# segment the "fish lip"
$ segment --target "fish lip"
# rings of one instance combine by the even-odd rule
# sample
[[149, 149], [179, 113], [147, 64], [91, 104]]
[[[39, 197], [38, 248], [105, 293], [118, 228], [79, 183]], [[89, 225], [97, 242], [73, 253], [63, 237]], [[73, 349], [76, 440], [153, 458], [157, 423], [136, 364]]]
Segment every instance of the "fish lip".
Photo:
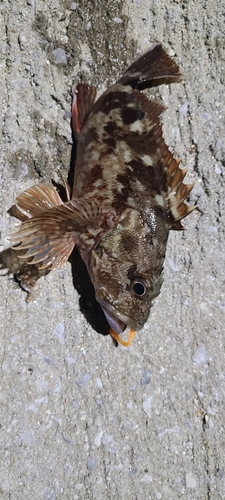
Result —
[[110, 303], [103, 299], [96, 297], [97, 300], [100, 304], [102, 308], [106, 318], [110, 326], [115, 332], [119, 334], [123, 332], [127, 325], [128, 326], [134, 330], [139, 330], [140, 328], [132, 319], [116, 310]]
[[108, 309], [101, 304], [100, 304], [104, 313], [108, 323], [109, 323], [109, 325], [113, 331], [119, 334], [123, 332], [127, 325], [113, 314], [107, 310]]

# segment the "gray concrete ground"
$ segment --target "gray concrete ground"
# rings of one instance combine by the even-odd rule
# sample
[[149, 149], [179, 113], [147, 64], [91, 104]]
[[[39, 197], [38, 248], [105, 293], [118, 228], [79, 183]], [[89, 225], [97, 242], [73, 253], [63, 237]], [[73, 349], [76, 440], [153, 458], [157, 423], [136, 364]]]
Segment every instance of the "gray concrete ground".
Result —
[[[97, 2], [61, 0], [4, 0], [0, 3], [1, 41], [1, 177], [1, 250], [7, 246], [6, 236], [15, 226], [15, 221], [6, 214], [16, 195], [34, 183], [60, 179], [59, 172], [67, 176], [71, 153], [70, 108], [72, 83], [80, 78], [98, 86], [100, 92], [117, 78], [135, 56], [156, 40], [160, 41], [179, 64], [184, 77], [183, 84], [160, 88], [160, 94], [168, 109], [163, 118], [164, 134], [169, 145], [189, 171], [188, 180], [197, 180], [189, 201], [198, 203], [199, 209], [185, 221], [186, 232], [170, 234], [166, 261], [164, 285], [145, 328], [137, 334], [130, 348], [116, 347], [109, 336], [100, 335], [98, 328], [92, 329], [87, 310], [96, 309], [90, 296], [80, 299], [72, 280], [70, 263], [38, 281], [34, 302], [25, 303], [25, 294], [9, 276], [0, 278], [1, 296], [0, 306], [1, 330], [0, 353], [1, 364], [0, 397], [0, 498], [4, 500], [150, 499], [157, 500], [179, 499], [214, 500], [225, 498], [225, 413], [224, 262], [225, 258], [224, 245], [224, 72], [225, 68], [224, 31], [225, 7], [218, 1], [133, 0]], [[88, 281], [83, 269], [79, 277], [81, 287]]]

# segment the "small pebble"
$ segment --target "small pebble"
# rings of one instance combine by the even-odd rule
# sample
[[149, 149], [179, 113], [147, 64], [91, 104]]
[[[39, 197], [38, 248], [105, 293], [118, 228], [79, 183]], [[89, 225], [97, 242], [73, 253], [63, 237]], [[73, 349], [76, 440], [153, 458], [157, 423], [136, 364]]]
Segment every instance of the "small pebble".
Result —
[[66, 54], [64, 49], [60, 48], [57, 48], [52, 51], [53, 60], [56, 65], [59, 64], [67, 64], [67, 59]]

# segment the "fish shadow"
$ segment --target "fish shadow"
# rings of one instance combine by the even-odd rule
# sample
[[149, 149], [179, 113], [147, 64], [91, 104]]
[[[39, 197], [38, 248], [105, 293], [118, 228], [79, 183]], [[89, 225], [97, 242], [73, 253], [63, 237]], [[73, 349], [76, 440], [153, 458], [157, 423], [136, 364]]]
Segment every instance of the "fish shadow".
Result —
[[100, 334], [104, 335], [108, 335], [109, 331], [109, 326], [101, 307], [100, 304], [96, 301], [94, 288], [88, 274], [86, 266], [83, 261], [77, 249], [75, 248], [72, 253], [69, 259], [71, 266], [72, 273], [73, 285], [77, 292], [79, 296], [79, 303], [80, 309], [87, 321], [92, 327], [96, 331]]
[[[109, 325], [107, 321], [100, 305], [95, 298], [95, 292], [86, 267], [77, 249], [75, 247], [69, 259], [71, 266], [73, 285], [77, 292], [80, 296], [79, 301], [80, 310], [94, 330], [103, 335], [108, 335], [109, 331]], [[71, 151], [70, 166], [68, 174], [68, 183], [71, 189], [73, 188], [76, 163], [76, 150], [77, 148], [76, 139], [72, 131], [72, 136], [73, 142]]]
[[[87, 321], [95, 331], [102, 335], [108, 335], [109, 331], [109, 326], [100, 305], [95, 298], [95, 291], [88, 274], [87, 269], [77, 249], [75, 247], [69, 259], [71, 266], [73, 285], [79, 296], [79, 303], [80, 309]], [[39, 270], [36, 266], [25, 264], [19, 257], [18, 252], [10, 248], [8, 248], [0, 252], [0, 263], [1, 277], [8, 275], [9, 279], [13, 279], [21, 288], [21, 289], [27, 293], [26, 302], [30, 302], [35, 297], [35, 293], [32, 289], [37, 281], [37, 280], [51, 272], [49, 269]]]

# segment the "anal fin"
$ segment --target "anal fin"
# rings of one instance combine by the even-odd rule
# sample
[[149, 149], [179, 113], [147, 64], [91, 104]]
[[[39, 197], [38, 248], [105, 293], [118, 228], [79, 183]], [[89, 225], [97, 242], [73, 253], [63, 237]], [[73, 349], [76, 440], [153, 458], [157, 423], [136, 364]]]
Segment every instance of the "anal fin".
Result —
[[84, 123], [92, 108], [95, 101], [96, 95], [96, 88], [84, 83], [80, 83], [72, 88], [73, 99], [72, 104], [72, 126], [75, 137], [77, 138], [81, 130]]

